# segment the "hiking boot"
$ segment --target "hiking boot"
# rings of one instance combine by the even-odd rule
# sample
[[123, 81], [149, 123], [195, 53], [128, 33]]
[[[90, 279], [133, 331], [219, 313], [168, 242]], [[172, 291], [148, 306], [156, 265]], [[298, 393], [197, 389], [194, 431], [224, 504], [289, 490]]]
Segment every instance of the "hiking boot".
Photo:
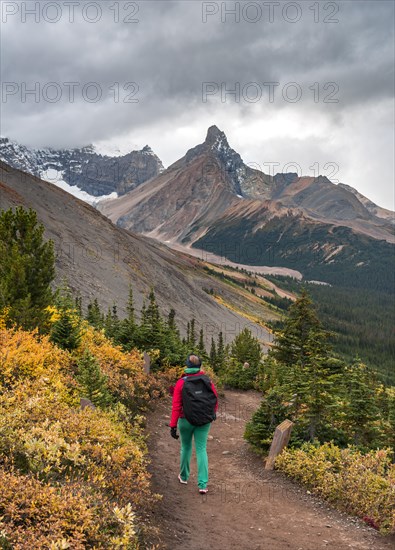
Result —
[[182, 480], [180, 473], [178, 476], [178, 479], [181, 484], [187, 484], [187, 481]]

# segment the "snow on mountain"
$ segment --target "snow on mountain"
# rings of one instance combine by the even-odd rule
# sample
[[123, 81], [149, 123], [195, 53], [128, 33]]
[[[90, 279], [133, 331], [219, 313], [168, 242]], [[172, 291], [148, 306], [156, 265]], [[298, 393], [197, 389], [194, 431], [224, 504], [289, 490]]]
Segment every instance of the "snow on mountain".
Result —
[[93, 196], [76, 186], [70, 186], [63, 178], [63, 172], [53, 169], [49, 169], [42, 172], [40, 177], [44, 180], [49, 182], [53, 184], [74, 196], [93, 206], [95, 206], [100, 202], [107, 199], [114, 199], [118, 198], [118, 194], [115, 192], [110, 193], [110, 194], [97, 197]]
[[91, 145], [81, 148], [58, 150], [49, 148], [43, 149], [33, 149], [20, 144], [3, 136], [0, 140], [0, 159], [13, 167], [44, 179], [49, 170], [54, 170], [61, 174], [61, 180], [73, 189], [71, 194], [86, 193], [87, 202], [94, 200], [87, 197], [95, 197], [94, 203], [98, 202], [104, 196], [110, 196], [121, 195], [138, 186], [145, 181], [159, 174], [164, 169], [162, 163], [149, 146], [145, 146], [141, 151], [131, 151], [125, 154], [115, 154], [109, 155], [101, 154], [95, 146]]

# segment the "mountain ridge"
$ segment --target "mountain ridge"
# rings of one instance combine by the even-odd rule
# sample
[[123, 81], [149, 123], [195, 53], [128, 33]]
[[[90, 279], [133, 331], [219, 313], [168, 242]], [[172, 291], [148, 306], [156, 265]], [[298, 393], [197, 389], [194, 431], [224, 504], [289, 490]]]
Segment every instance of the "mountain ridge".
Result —
[[[333, 284], [351, 285], [354, 278], [361, 285], [377, 284], [377, 288], [391, 290], [392, 280], [389, 271], [393, 270], [393, 245], [395, 241], [395, 227], [388, 213], [363, 200], [345, 186], [337, 186], [324, 176], [311, 177], [294, 174], [277, 174], [271, 177], [244, 164], [239, 154], [231, 148], [224, 133], [214, 126], [208, 129], [205, 141], [189, 150], [185, 155], [160, 174], [118, 199], [104, 201], [97, 207], [120, 226], [152, 237], [171, 246], [180, 245], [202, 249], [245, 265], [280, 266], [297, 270], [310, 279], [319, 280]], [[237, 245], [240, 249], [240, 259], [236, 260], [223, 250], [231, 250]], [[248, 249], [257, 251], [254, 257], [245, 253]]]
[[[0, 140], [0, 160], [15, 168], [59, 185], [62, 181], [72, 188], [76, 188], [94, 197], [100, 197], [115, 193], [121, 195], [129, 191], [148, 179], [157, 175], [164, 169], [162, 162], [147, 144], [139, 151], [131, 151], [124, 155], [113, 156], [100, 154], [93, 145], [71, 149], [55, 149], [51, 148], [39, 149], [33, 149], [20, 144], [3, 136]], [[67, 189], [73, 194], [73, 189]]]
[[[246, 165], [239, 154], [231, 148], [225, 134], [216, 126], [210, 126], [204, 142], [188, 150], [184, 156], [171, 165], [157, 177], [152, 178], [139, 189], [128, 192], [120, 199], [103, 201], [98, 208], [120, 226], [144, 233], [146, 232], [164, 241], [176, 239], [181, 242], [187, 232], [192, 239], [192, 228], [198, 229], [195, 239], [199, 238], [213, 220], [213, 215], [222, 216], [228, 207], [233, 210], [238, 202], [241, 209], [244, 200], [278, 202], [285, 207], [295, 209], [309, 218], [334, 225], [345, 225], [353, 230], [377, 239], [395, 242], [394, 226], [395, 218], [389, 211], [382, 209], [354, 190], [345, 185], [335, 185], [325, 176], [299, 176], [295, 173], [280, 173], [270, 176]], [[187, 220], [177, 211], [187, 207], [192, 213]], [[189, 198], [185, 193], [185, 188], [189, 189]], [[189, 224], [189, 230], [185, 230], [185, 223]], [[211, 187], [212, 196], [208, 195]]]

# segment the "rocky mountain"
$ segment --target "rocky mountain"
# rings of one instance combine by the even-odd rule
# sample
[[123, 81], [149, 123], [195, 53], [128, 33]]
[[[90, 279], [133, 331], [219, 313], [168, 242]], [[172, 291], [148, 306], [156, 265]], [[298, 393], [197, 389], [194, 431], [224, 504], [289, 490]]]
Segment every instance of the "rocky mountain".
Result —
[[151, 288], [155, 289], [157, 299], [163, 313], [168, 313], [171, 307], [176, 310], [178, 321], [185, 334], [187, 322], [194, 316], [199, 326], [204, 328], [208, 347], [212, 336], [222, 331], [226, 340], [230, 341], [244, 327], [248, 325], [264, 344], [272, 339], [265, 327], [265, 320], [276, 320], [280, 316], [264, 302], [245, 290], [228, 284], [213, 276], [205, 270], [206, 262], [171, 249], [160, 243], [141, 235], [136, 235], [116, 226], [96, 209], [59, 188], [27, 173], [15, 169], [0, 161], [0, 210], [20, 205], [36, 210], [40, 222], [44, 223], [46, 237], [54, 241], [56, 253], [57, 279], [58, 285], [65, 279], [73, 290], [81, 296], [86, 307], [89, 300], [97, 297], [103, 309], [116, 303], [121, 314], [127, 301], [129, 283], [132, 283], [137, 311], [139, 311]]
[[[377, 279], [376, 271], [380, 266], [384, 271], [379, 277], [385, 279], [376, 285], [385, 289], [392, 281], [388, 271], [392, 266], [395, 237], [393, 213], [380, 208], [354, 190], [345, 185], [335, 185], [326, 177], [299, 177], [296, 173], [277, 174], [273, 177], [247, 166], [229, 145], [225, 134], [213, 125], [208, 131], [204, 142], [188, 151], [186, 155], [156, 177], [146, 182], [119, 199], [103, 201], [98, 208], [120, 226], [148, 235], [173, 246], [181, 244], [204, 249], [237, 262], [250, 265], [282, 266], [301, 271], [306, 277], [331, 282], [351, 283], [354, 276], [365, 286]], [[242, 251], [238, 260], [230, 257], [234, 252], [236, 246]], [[337, 276], [342, 269], [345, 277]]]
[[145, 146], [141, 151], [134, 151], [122, 156], [110, 156], [98, 154], [92, 145], [78, 149], [57, 150], [53, 149], [31, 149], [6, 138], [0, 138], [0, 159], [11, 166], [51, 182], [91, 203], [97, 202], [99, 197], [111, 195], [116, 196], [121, 195], [133, 189], [145, 181], [156, 176], [164, 169], [162, 163], [149, 146]]
[[158, 176], [141, 185], [132, 192], [127, 193], [121, 200], [103, 201], [99, 208], [106, 215], [122, 227], [152, 236], [166, 242], [183, 240], [193, 227], [196, 238], [229, 207], [240, 202], [242, 198], [248, 196], [249, 190], [258, 188], [263, 194], [265, 189], [269, 189], [271, 178], [260, 172], [245, 165], [240, 156], [229, 146], [225, 134], [213, 125], [208, 131], [205, 142], [189, 150], [184, 157], [173, 164]]

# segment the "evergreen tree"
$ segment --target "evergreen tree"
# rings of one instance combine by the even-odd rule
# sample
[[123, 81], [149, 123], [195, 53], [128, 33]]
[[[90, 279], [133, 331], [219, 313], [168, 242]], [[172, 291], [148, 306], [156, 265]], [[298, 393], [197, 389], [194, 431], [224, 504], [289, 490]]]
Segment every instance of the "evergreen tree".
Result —
[[82, 318], [82, 298], [79, 296], [78, 295], [75, 299], [75, 308], [77, 313], [80, 318]]
[[272, 352], [277, 361], [291, 366], [298, 362], [304, 365], [308, 357], [308, 347], [312, 334], [320, 334], [320, 340], [315, 342], [321, 346], [317, 353], [329, 355], [329, 348], [327, 342], [330, 334], [322, 330], [320, 321], [317, 316], [312, 301], [304, 288], [300, 297], [289, 307], [289, 315], [285, 322], [283, 330], [276, 333], [275, 345]]
[[202, 327], [200, 330], [199, 336], [199, 340], [197, 348], [197, 352], [202, 361], [203, 362], [207, 360], [207, 353], [205, 348], [204, 339], [204, 331]]
[[211, 338], [211, 344], [209, 358], [209, 364], [211, 368], [215, 371], [217, 371], [217, 356], [216, 347], [215, 343], [214, 338]]
[[192, 318], [189, 325], [189, 335], [188, 344], [191, 351], [193, 353], [196, 349], [196, 335], [195, 322], [195, 318]]
[[314, 310], [312, 302], [305, 291], [291, 307], [289, 318], [285, 321], [283, 330], [276, 334], [275, 343], [263, 365], [258, 383], [262, 385], [267, 395], [274, 390], [287, 408], [287, 416], [295, 422], [292, 438], [294, 445], [306, 441], [338, 439], [344, 438], [337, 422], [340, 412], [339, 385], [344, 367], [343, 363], [330, 355], [330, 349], [327, 343], [328, 333], [323, 330]]
[[376, 396], [376, 392], [378, 385], [373, 373], [361, 361], [357, 361], [345, 369], [344, 384], [346, 392], [346, 405], [344, 408], [346, 430], [351, 439], [352, 443], [359, 446], [371, 447], [379, 435], [378, 430], [377, 422], [379, 415], [379, 410]]
[[253, 337], [249, 328], [244, 328], [236, 337], [231, 344], [230, 357], [226, 364], [226, 369], [224, 378], [224, 382], [231, 387], [246, 390], [254, 387], [257, 376], [262, 354], [261, 347], [257, 338]]
[[163, 363], [170, 365], [180, 364], [184, 360], [187, 353], [186, 346], [180, 339], [180, 334], [175, 321], [175, 310], [171, 309], [163, 328], [162, 351]]
[[190, 323], [188, 320], [187, 325], [187, 329], [185, 342], [189, 347], [190, 343]]
[[78, 372], [76, 377], [82, 389], [82, 395], [92, 401], [97, 406], [101, 408], [106, 408], [112, 403], [113, 399], [107, 385], [107, 377], [101, 372], [99, 364], [95, 357], [86, 349], [83, 356], [78, 362]]
[[89, 303], [87, 310], [87, 315], [86, 319], [93, 327], [98, 328], [103, 328], [104, 322], [104, 317], [100, 309], [97, 298], [95, 298], [94, 301]]
[[157, 349], [160, 351], [159, 357], [151, 363], [151, 367], [153, 370], [157, 369], [163, 364], [166, 352], [165, 348], [164, 335], [165, 329], [163, 321], [160, 314], [153, 289], [151, 289], [147, 307], [144, 302], [141, 312], [141, 322], [138, 328], [136, 339], [138, 347], [146, 351]]
[[50, 335], [50, 340], [63, 349], [71, 351], [79, 347], [81, 339], [81, 319], [78, 311], [74, 304], [70, 291], [66, 286], [57, 291], [55, 299], [55, 303], [59, 317], [54, 323], [51, 328]]
[[251, 444], [258, 449], [269, 450], [276, 426], [282, 422], [288, 415], [288, 409], [284, 403], [282, 393], [275, 388], [272, 388], [263, 399], [259, 407], [251, 419], [247, 424], [244, 434], [244, 438]]
[[220, 331], [218, 337], [216, 356], [216, 371], [219, 372], [223, 370], [225, 365], [226, 353], [222, 331]]
[[104, 327], [105, 335], [116, 343], [118, 343], [118, 339], [120, 328], [120, 323], [117, 312], [117, 306], [114, 304], [112, 308], [109, 307], [106, 317], [104, 321]]
[[176, 313], [174, 309], [171, 309], [168, 315], [167, 325], [169, 329], [175, 332], [177, 331], [177, 325], [176, 327], [175, 317]]
[[395, 388], [391, 388], [389, 395], [389, 406], [388, 419], [389, 431], [387, 439], [388, 444], [392, 447], [395, 454]]
[[31, 209], [27, 211], [22, 207], [18, 207], [14, 210], [0, 211], [0, 310], [9, 306], [9, 318], [11, 322], [28, 330], [38, 327], [42, 330], [46, 329], [49, 316], [46, 310], [52, 300], [51, 284], [55, 276], [55, 259], [53, 241], [44, 241], [44, 226], [38, 223], [36, 212]]
[[127, 306], [127, 316], [120, 324], [118, 334], [118, 340], [125, 350], [129, 350], [133, 348], [136, 344], [137, 332], [137, 326], [135, 318], [135, 313], [133, 291], [131, 283], [129, 287], [129, 292]]
[[256, 377], [259, 365], [261, 361], [262, 355], [261, 347], [257, 338], [253, 336], [251, 332], [248, 328], [244, 328], [234, 339], [231, 345], [231, 350], [230, 355], [240, 363], [249, 362], [249, 367], [254, 373]]

